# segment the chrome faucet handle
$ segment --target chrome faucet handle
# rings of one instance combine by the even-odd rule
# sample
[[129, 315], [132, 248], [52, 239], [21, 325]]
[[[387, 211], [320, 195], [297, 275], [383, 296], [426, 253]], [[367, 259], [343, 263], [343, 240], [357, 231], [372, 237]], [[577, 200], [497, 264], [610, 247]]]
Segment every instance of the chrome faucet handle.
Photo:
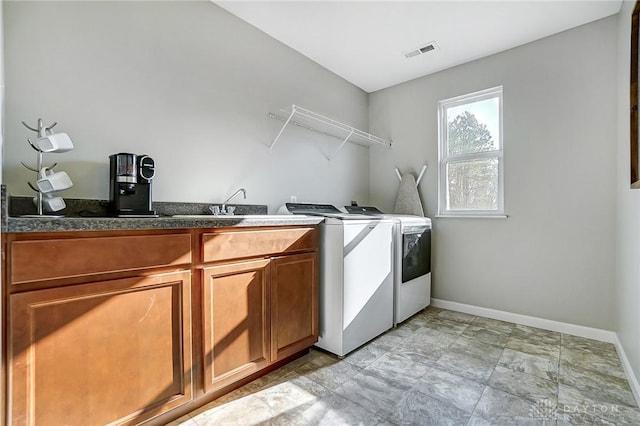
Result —
[[236, 207], [231, 206], [227, 206], [226, 210], [226, 214], [229, 215], [234, 215], [234, 210], [235, 212]]
[[221, 213], [221, 211], [220, 206], [216, 205], [211, 205], [213, 206], [209, 206], [209, 209], [213, 215], [220, 215]]

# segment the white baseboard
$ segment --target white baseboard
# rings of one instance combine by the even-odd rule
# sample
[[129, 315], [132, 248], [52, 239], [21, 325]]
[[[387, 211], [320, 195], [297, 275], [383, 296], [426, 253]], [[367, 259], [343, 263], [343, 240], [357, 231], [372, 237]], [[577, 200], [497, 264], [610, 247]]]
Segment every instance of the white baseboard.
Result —
[[470, 314], [493, 319], [505, 321], [538, 328], [606, 342], [615, 344], [617, 340], [617, 336], [615, 332], [551, 320], [492, 309], [431, 298], [431, 306]]
[[503, 311], [431, 298], [431, 306], [435, 307], [479, 316], [543, 329], [606, 342], [614, 344], [618, 353], [630, 386], [635, 398], [637, 404], [640, 405], [640, 385], [616, 332], [567, 323], [524, 315]]
[[616, 339], [614, 343], [615, 346], [621, 361], [630, 386], [635, 398], [637, 404], [640, 406], [640, 384], [637, 379], [630, 362], [618, 337], [616, 333]]

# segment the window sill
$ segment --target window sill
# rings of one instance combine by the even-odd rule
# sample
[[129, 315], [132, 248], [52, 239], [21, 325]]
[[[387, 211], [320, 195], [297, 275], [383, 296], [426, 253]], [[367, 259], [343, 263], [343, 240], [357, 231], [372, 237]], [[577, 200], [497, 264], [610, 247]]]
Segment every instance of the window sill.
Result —
[[436, 215], [435, 218], [459, 218], [480, 219], [506, 219], [510, 216], [506, 215], [470, 215], [472, 214], [466, 215], [457, 215], [454, 214], [450, 215]]

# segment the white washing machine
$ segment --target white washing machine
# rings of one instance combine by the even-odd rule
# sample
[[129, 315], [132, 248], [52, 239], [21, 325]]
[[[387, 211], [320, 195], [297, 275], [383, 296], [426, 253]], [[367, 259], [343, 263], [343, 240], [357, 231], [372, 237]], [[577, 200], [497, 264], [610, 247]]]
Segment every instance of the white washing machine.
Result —
[[393, 327], [394, 323], [394, 236], [395, 222], [387, 218], [343, 213], [332, 205], [318, 204], [286, 203], [286, 209], [293, 214], [320, 215], [326, 217], [320, 228], [319, 340], [315, 345], [341, 357]]
[[431, 293], [431, 236], [432, 224], [429, 218], [419, 216], [386, 214], [374, 207], [354, 206], [344, 206], [351, 213], [369, 215], [394, 221], [394, 326], [427, 307], [430, 303]]

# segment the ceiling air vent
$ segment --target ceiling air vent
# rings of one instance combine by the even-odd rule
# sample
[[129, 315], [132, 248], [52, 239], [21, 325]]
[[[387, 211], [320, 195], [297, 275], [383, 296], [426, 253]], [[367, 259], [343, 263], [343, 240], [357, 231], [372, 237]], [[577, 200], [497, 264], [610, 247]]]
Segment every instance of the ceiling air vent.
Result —
[[437, 49], [437, 44], [436, 46], [435, 42], [431, 42], [425, 45], [408, 51], [404, 53], [405, 58], [410, 58], [426, 53], [433, 51]]

